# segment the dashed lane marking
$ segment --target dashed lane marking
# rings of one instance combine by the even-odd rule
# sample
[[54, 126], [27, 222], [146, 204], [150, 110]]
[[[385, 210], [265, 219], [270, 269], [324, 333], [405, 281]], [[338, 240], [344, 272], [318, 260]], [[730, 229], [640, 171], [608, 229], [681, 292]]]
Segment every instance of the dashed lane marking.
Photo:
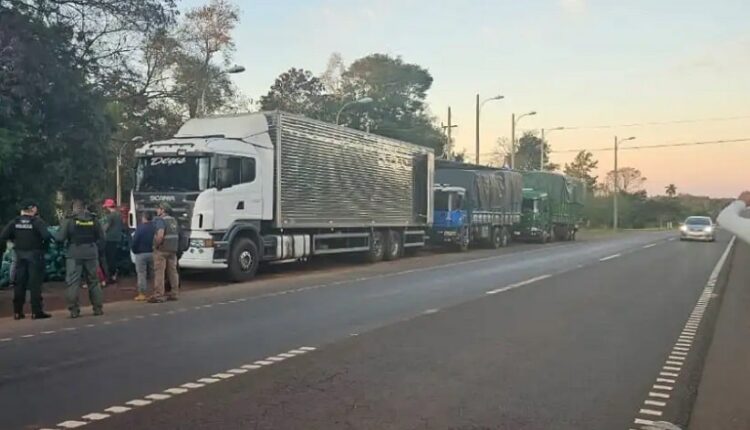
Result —
[[[122, 414], [133, 410], [133, 407], [144, 407], [160, 401], [167, 401], [176, 395], [184, 394], [192, 390], [203, 388], [208, 384], [217, 383], [235, 376], [247, 373], [251, 370], [260, 369], [262, 366], [255, 364], [248, 364], [235, 368], [228, 369], [224, 372], [217, 373], [209, 377], [198, 379], [198, 383], [194, 382], [185, 383], [177, 387], [169, 388], [160, 393], [155, 393], [146, 395], [142, 398], [131, 400], [123, 403], [128, 406], [112, 406], [108, 407], [101, 412], [92, 412], [83, 416], [77, 420], [69, 420], [61, 422], [56, 425], [58, 428], [71, 429], [81, 427], [93, 422], [104, 420], [115, 414]], [[268, 361], [262, 361], [268, 365], [272, 365], [287, 358], [291, 358], [316, 350], [315, 347], [304, 346], [270, 358], [268, 359], [286, 356], [280, 360]], [[296, 354], [291, 351], [298, 351]]]
[[653, 244], [648, 244], [644, 246], [643, 245], [643, 249], [648, 249], [656, 246], [658, 244], [654, 243], [651, 243]]
[[517, 283], [511, 284], [505, 287], [493, 290], [487, 291], [486, 294], [492, 295], [508, 291], [524, 286], [531, 284], [550, 278], [553, 275], [549, 274], [545, 274], [539, 276], [528, 279]]
[[673, 391], [680, 375], [681, 370], [691, 350], [692, 344], [699, 328], [705, 311], [711, 298], [715, 297], [713, 291], [719, 276], [735, 243], [737, 239], [733, 237], [715, 266], [703, 290], [675, 344], [669, 354], [655, 382], [644, 403], [648, 408], [640, 408], [634, 421], [635, 424], [650, 427], [663, 422], [655, 423], [647, 418], [656, 416], [661, 417], [663, 414], [670, 396], [669, 392]]
[[599, 262], [603, 262], [607, 261], [621, 257], [621, 255], [619, 252], [618, 254], [614, 254], [606, 257], [600, 258]]

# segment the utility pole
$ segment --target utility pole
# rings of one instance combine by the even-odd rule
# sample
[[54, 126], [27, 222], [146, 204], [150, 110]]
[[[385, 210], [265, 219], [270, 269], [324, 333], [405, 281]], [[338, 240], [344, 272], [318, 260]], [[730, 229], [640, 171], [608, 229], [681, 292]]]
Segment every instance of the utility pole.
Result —
[[475, 164], [479, 165], [480, 161], [480, 139], [479, 135], [480, 107], [480, 97], [478, 93], [476, 96], [476, 122], [475, 126], [476, 132], [475, 139], [476, 149]]
[[545, 155], [544, 147], [545, 145], [545, 130], [543, 127], [541, 130], [540, 157], [540, 171], [544, 171], [545, 159], [544, 161]]
[[515, 113], [512, 113], [512, 117], [511, 138], [511, 145], [510, 164], [510, 168], [513, 169], [514, 168], [515, 154], [515, 128], [516, 124]]
[[619, 148], [619, 143], [632, 140], [636, 137], [631, 137], [618, 141], [618, 137], [616, 135], [614, 138], [614, 177], [613, 186], [614, 190], [613, 197], [613, 230], [617, 232], [619, 225], [619, 210], [618, 206], [619, 184], [618, 152]]
[[447, 125], [441, 124], [441, 127], [446, 131], [447, 137], [447, 142], [443, 151], [446, 159], [451, 160], [452, 158], [452, 129], [458, 126], [452, 124], [452, 118], [451, 107], [448, 107]]

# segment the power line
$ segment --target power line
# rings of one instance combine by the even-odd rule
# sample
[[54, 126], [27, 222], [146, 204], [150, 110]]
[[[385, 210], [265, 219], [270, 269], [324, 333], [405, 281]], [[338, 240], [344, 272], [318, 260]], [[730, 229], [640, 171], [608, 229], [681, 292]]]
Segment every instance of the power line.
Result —
[[[630, 145], [620, 147], [619, 150], [627, 150], [648, 149], [659, 148], [678, 147], [693, 146], [708, 145], [729, 143], [750, 142], [750, 138], [739, 138], [737, 139], [732, 139], [709, 141], [687, 142], [667, 144], [647, 145], [634, 146]], [[587, 151], [591, 152], [608, 151], [613, 151], [614, 147], [600, 147], [596, 148], [581, 148], [577, 149], [555, 150], [549, 151], [552, 153], [565, 153]]]
[[669, 121], [658, 121], [635, 123], [616, 124], [587, 126], [578, 126], [564, 127], [564, 130], [595, 129], [608, 129], [617, 128], [638, 127], [653, 126], [677, 124], [682, 124], [706, 122], [721, 121], [730, 121], [750, 118], [750, 115], [741, 115], [743, 116], [719, 117], [696, 119], [673, 120]]

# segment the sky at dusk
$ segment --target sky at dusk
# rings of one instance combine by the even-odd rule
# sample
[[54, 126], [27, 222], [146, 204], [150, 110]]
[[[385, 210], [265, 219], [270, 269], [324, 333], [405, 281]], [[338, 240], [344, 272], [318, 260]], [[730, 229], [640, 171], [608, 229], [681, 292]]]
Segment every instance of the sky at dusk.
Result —
[[[484, 98], [502, 93], [506, 99], [485, 104], [481, 119], [482, 162], [490, 161], [497, 138], [510, 136], [510, 114], [536, 110], [538, 115], [521, 120], [519, 128], [583, 127], [549, 134], [553, 151], [611, 147], [615, 135], [636, 138], [632, 146], [729, 139], [750, 138], [750, 0], [630, 0], [626, 1], [592, 0], [459, 1], [449, 2], [421, 0], [314, 0], [236, 1], [242, 11], [241, 22], [234, 34], [237, 46], [234, 61], [246, 67], [245, 73], [231, 77], [246, 96], [257, 99], [266, 92], [277, 75], [292, 67], [302, 67], [321, 74], [332, 51], [340, 53], [347, 63], [374, 52], [387, 53], [427, 68], [435, 79], [428, 100], [438, 122], [445, 122], [448, 105], [452, 107], [457, 149], [474, 158], [474, 103], [477, 92]], [[732, 196], [750, 187], [750, 142], [690, 147], [620, 151], [620, 165], [641, 169], [649, 194], [662, 194], [666, 185], [674, 182], [680, 192], [716, 196]], [[594, 126], [707, 119], [724, 118], [720, 120], [630, 127], [584, 128]], [[613, 152], [595, 151], [602, 175], [613, 167]], [[570, 152], [554, 152], [551, 161], [563, 164], [575, 155]], [[192, 0], [181, 3], [184, 9], [202, 2]]]

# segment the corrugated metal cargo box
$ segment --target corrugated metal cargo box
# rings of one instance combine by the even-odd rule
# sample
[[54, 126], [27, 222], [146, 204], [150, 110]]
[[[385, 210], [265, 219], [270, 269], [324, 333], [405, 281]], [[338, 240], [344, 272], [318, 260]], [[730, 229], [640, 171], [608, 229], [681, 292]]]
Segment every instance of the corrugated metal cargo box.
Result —
[[276, 150], [275, 181], [275, 226], [279, 228], [304, 228], [386, 226], [391, 227], [428, 225], [432, 222], [432, 196], [434, 155], [432, 149], [299, 116], [278, 112], [267, 112], [271, 136]]

